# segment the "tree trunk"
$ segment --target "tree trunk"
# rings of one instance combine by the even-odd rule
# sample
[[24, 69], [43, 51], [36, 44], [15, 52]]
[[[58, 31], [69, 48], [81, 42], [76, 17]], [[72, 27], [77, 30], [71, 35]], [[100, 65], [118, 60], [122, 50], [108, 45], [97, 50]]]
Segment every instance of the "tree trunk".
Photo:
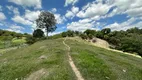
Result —
[[46, 27], [46, 35], [48, 38], [48, 27]]

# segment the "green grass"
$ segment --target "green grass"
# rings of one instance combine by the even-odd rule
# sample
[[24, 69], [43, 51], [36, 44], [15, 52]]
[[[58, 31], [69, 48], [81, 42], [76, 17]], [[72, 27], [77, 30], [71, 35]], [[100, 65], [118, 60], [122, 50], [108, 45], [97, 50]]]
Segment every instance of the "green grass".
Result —
[[[57, 39], [59, 40], [49, 40], [38, 42], [35, 44], [26, 48], [22, 48], [18, 50], [13, 50], [9, 52], [4, 54], [5, 55], [0, 56], [0, 80], [15, 80], [16, 78], [20, 80], [26, 78], [31, 74], [43, 68], [48, 72], [48, 75], [44, 75], [42, 78], [42, 80], [70, 80], [75, 79], [75, 77], [71, 69], [67, 60], [65, 47], [62, 43], [62, 39]], [[47, 59], [40, 59], [39, 57], [43, 55], [47, 57]]]
[[[50, 40], [40, 41], [26, 48], [21, 48], [16, 50], [12, 50], [0, 56], [0, 80], [14, 80], [16, 79], [21, 80], [28, 77], [35, 72], [40, 70], [41, 69], [45, 69], [47, 73], [43, 76], [42, 76], [40, 80], [76, 80], [76, 78], [68, 62], [67, 52], [66, 47], [62, 44], [63, 39], [54, 39]], [[71, 47], [71, 51], [70, 52], [74, 62], [77, 67], [81, 73], [85, 80], [141, 80], [142, 78], [142, 59], [137, 58], [132, 56], [120, 53], [107, 50], [97, 47], [91, 45], [87, 42], [83, 41], [84, 40], [67, 39], [65, 42]], [[47, 57], [46, 59], [40, 59], [39, 57], [43, 55]]]
[[94, 47], [96, 46], [89, 45], [89, 43], [83, 41], [73, 40], [68, 39], [66, 42], [71, 48], [71, 56], [72, 56], [74, 61], [76, 65], [79, 69], [81, 72], [83, 76], [86, 80], [119, 80], [141, 80], [142, 78], [142, 59], [137, 58], [132, 56], [120, 53], [106, 50], [102, 48]]
[[25, 38], [20, 39], [14, 38], [10, 41], [8, 41], [8, 43], [3, 42], [5, 41], [0, 41], [0, 49], [12, 47], [21, 45], [22, 44], [26, 43], [26, 42]]
[[22, 39], [13, 39], [12, 42], [15, 43], [25, 43], [26, 41], [24, 38]]
[[0, 49], [3, 48], [4, 48], [4, 44], [1, 40], [0, 42]]

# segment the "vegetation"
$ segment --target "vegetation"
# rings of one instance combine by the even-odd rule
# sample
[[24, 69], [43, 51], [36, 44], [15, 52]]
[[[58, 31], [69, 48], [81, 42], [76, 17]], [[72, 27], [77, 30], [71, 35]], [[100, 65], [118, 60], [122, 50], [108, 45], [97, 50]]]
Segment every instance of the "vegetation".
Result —
[[[29, 78], [32, 74], [35, 77], [40, 77], [40, 80], [76, 80], [76, 77], [72, 71], [72, 70], [68, 62], [67, 51], [65, 45], [61, 42], [65, 39], [51, 39], [43, 41], [37, 42], [34, 44], [26, 48], [22, 48], [15, 50], [10, 51], [0, 56], [0, 80], [16, 80], [14, 79], [20, 80]], [[142, 66], [142, 60], [138, 58], [124, 54], [116, 52], [109, 51], [104, 49], [93, 46], [92, 46], [87, 42], [78, 38], [74, 38], [68, 39], [67, 37], [66, 44], [68, 44], [71, 48], [71, 49], [70, 53], [72, 57], [75, 64], [85, 79], [86, 80], [96, 80], [94, 79], [101, 80], [140, 80], [142, 77]], [[37, 75], [33, 74], [40, 70], [43, 70], [45, 74], [44, 75], [40, 74]]]
[[[96, 39], [92, 39], [95, 37], [103, 39], [107, 41], [111, 44], [111, 48], [121, 50], [125, 52], [129, 52], [133, 53], [138, 54], [142, 57], [142, 29], [134, 28], [129, 29], [125, 31], [111, 31], [111, 29], [107, 28], [100, 30], [101, 31], [91, 30], [87, 29], [86, 31], [82, 32], [69, 30], [60, 34], [59, 34], [52, 36], [46, 38], [43, 31], [40, 29], [46, 29], [47, 37], [49, 32], [52, 32], [56, 30], [56, 21], [55, 17], [52, 13], [43, 11], [39, 16], [40, 17], [36, 20], [37, 28], [33, 33], [33, 35], [30, 35], [26, 33], [23, 34], [19, 33], [12, 32], [4, 30], [0, 30], [0, 48], [4, 48], [16, 46], [27, 43], [31, 45], [26, 48], [22, 48], [14, 50], [7, 51], [4, 53], [0, 53], [0, 80], [30, 80], [28, 79], [35, 80], [31, 77], [35, 76], [34, 77], [40, 78], [40, 80], [73, 80], [77, 79], [72, 69], [69, 64], [68, 52], [71, 56], [75, 64], [83, 76], [83, 78], [86, 80], [138, 80], [142, 79], [142, 64], [142, 60], [129, 55], [124, 54], [117, 52], [110, 51], [102, 48], [97, 47], [90, 45], [92, 44], [83, 40], [92, 40], [92, 42], [96, 42]], [[64, 39], [63, 38], [66, 37], [70, 37], [65, 42], [66, 44], [70, 46], [70, 51], [66, 50], [66, 46], [62, 43]], [[82, 37], [83, 41], [79, 38], [70, 38], [76, 36]], [[44, 40], [47, 39], [49, 40]]]
[[47, 29], [46, 30], [47, 35], [48, 37], [48, 33], [51, 32], [55, 31], [57, 27], [56, 26], [56, 20], [54, 14], [53, 14], [49, 12], [44, 11], [42, 12], [41, 12], [37, 20], [36, 19], [37, 28]]
[[89, 43], [79, 39], [80, 38], [70, 38], [72, 39], [67, 39], [66, 42], [71, 48], [71, 52], [70, 52], [73, 59], [75, 63], [75, 64], [79, 69], [79, 70], [82, 74], [85, 79], [86, 80], [138, 80], [142, 79], [142, 66], [142, 60], [138, 58], [135, 58], [135, 57], [120, 53], [111, 51], [102, 48], [94, 47], [96, 46], [91, 46]]
[[34, 29], [33, 36], [33, 37], [37, 38], [41, 38], [44, 37], [44, 32], [40, 29], [36, 29], [35, 31]]
[[101, 31], [90, 30], [88, 29], [82, 33], [83, 32], [78, 32], [78, 30], [76, 34], [76, 31], [72, 31], [70, 30], [66, 32], [61, 33], [62, 36], [59, 36], [59, 38], [64, 37], [68, 37], [66, 36], [71, 37], [78, 36], [85, 40], [88, 40], [86, 39], [90, 40], [95, 37], [103, 39], [109, 42], [112, 45], [109, 47], [116, 49], [121, 50], [125, 52], [128, 52], [140, 55], [141, 57], [142, 55], [142, 29], [134, 28], [129, 29], [125, 31], [110, 31], [112, 30], [108, 28], [104, 28], [106, 29], [102, 29]]
[[[65, 47], [62, 43], [63, 39], [54, 40], [56, 39], [52, 40], [47, 40], [39, 42], [36, 43], [32, 45], [27, 47], [28, 48], [21, 48], [16, 50], [12, 50], [6, 53], [1, 56], [0, 57], [0, 80], [23, 80], [29, 78], [31, 74], [32, 75], [35, 77], [40, 77], [41, 79], [39, 80], [77, 80], [74, 78], [76, 78], [69, 65], [67, 56]], [[34, 75], [34, 73], [42, 69], [44, 70], [43, 72], [38, 74], [39, 75]], [[45, 72], [45, 74], [43, 75], [41, 74]]]
[[6, 48], [11, 47], [18, 46], [25, 43], [27, 41], [25, 40], [27, 36], [31, 36], [29, 34], [25, 33], [23, 34], [9, 31], [5, 30], [0, 30], [0, 48]]

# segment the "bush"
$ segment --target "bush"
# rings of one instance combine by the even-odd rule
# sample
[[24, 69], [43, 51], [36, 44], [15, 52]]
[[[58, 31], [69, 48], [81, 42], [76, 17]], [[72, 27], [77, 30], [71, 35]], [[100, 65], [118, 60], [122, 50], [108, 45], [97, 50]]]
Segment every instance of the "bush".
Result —
[[84, 31], [84, 34], [88, 35], [86, 36], [93, 35], [91, 36], [96, 36], [96, 31], [94, 30], [86, 29], [88, 30]]
[[35, 31], [34, 29], [33, 36], [33, 37], [37, 38], [41, 38], [44, 37], [44, 32], [40, 29], [36, 29]]
[[87, 35], [83, 34], [82, 34], [79, 36], [83, 39], [87, 39]]
[[74, 37], [74, 32], [70, 30], [69, 30], [65, 33], [67, 33], [68, 37]]
[[93, 37], [92, 33], [91, 35], [90, 33], [88, 36], [89, 39], [92, 39]]
[[57, 35], [49, 36], [48, 39], [55, 39], [62, 38], [62, 34], [55, 34]]
[[100, 31], [99, 30], [96, 34], [96, 37], [99, 38], [103, 39], [104, 37], [103, 33]]
[[67, 32], [62, 32], [61, 36], [62, 34], [62, 37], [67, 37]]
[[36, 42], [37, 40], [37, 39], [31, 36], [27, 36], [26, 41], [26, 43], [31, 45], [32, 44]]

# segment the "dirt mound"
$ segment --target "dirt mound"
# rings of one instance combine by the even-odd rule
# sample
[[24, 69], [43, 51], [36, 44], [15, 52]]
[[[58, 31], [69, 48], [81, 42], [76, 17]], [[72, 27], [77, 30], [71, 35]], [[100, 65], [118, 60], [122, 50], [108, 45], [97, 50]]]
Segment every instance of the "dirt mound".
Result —
[[[141, 58], [141, 56], [133, 54], [131, 53], [124, 52], [119, 50], [112, 49], [109, 47], [110, 46], [109, 43], [106, 41], [98, 38], [93, 38], [91, 42], [92, 42], [92, 45], [98, 46], [98, 47], [104, 48], [108, 50], [115, 51], [115, 52], [119, 52], [124, 54], [131, 55], [131, 56], [135, 56], [135, 57]], [[93, 41], [93, 40], [95, 40]], [[94, 42], [94, 41], [96, 41]]]
[[[104, 48], [109, 48], [109, 43], [107, 41], [97, 38], [93, 38], [91, 42], [93, 43], [93, 45]], [[95, 42], [92, 41], [95, 40]]]

